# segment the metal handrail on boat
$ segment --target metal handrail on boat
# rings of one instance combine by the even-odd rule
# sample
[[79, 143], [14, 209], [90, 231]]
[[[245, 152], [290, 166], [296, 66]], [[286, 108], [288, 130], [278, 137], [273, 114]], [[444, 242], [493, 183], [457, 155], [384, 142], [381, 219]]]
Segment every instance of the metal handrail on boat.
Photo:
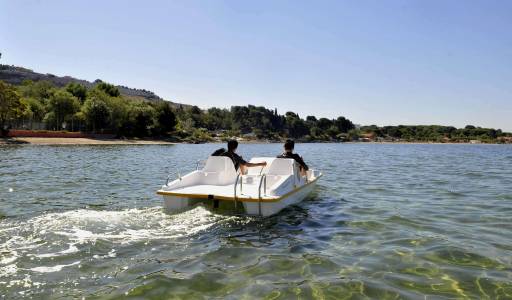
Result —
[[179, 175], [177, 176], [177, 180], [178, 178], [181, 182], [182, 178], [181, 173], [179, 170], [176, 172], [172, 173], [168, 175], [166, 182], [166, 186], [168, 185], [170, 180], [172, 179], [170, 178], [174, 178], [175, 175]]
[[[233, 197], [235, 204], [235, 210], [237, 207], [237, 187], [240, 177], [241, 179], [241, 175], [242, 174], [238, 173], [236, 179], [234, 187], [234, 199]], [[240, 180], [241, 181], [244, 179]]]
[[266, 176], [267, 178], [266, 174], [262, 174], [264, 175], [261, 175], [260, 181], [258, 189], [258, 207], [259, 215], [263, 214], [261, 212], [261, 188], [263, 182], [264, 188], [264, 195], [266, 195], [266, 187], [267, 185]]
[[199, 170], [199, 165], [202, 163], [206, 163], [206, 160], [197, 160], [196, 163], [196, 170]]
[[[177, 179], [182, 180], [182, 178], [180, 170], [176, 171], [178, 172], [174, 172], [168, 175], [166, 182], [166, 185], [168, 185], [169, 181], [171, 181], [172, 177], [173, 179], [175, 175], [179, 175], [177, 177]], [[199, 164], [207, 162], [204, 160], [197, 160], [196, 163], [196, 171], [200, 170], [199, 169]]]

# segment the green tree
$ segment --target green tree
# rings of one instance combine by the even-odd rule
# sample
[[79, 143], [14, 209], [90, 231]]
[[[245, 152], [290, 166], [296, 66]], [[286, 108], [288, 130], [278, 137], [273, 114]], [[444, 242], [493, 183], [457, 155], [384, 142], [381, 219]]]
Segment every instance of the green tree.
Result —
[[226, 109], [222, 109], [213, 107], [208, 109], [205, 118], [205, 123], [206, 127], [210, 130], [214, 130], [227, 129], [231, 128], [231, 113]]
[[80, 103], [78, 99], [70, 93], [64, 90], [57, 90], [48, 100], [47, 107], [47, 111], [48, 111], [46, 119], [50, 126], [54, 128], [61, 128], [62, 124], [67, 121], [70, 121], [73, 115], [80, 110]]
[[314, 126], [310, 128], [310, 135], [313, 139], [317, 139], [321, 134], [321, 130], [318, 127]]
[[120, 97], [107, 97], [105, 102], [109, 108], [110, 114], [110, 127], [114, 132], [118, 133], [124, 122], [127, 120], [130, 106], [126, 100]]
[[344, 117], [341, 116], [334, 120], [334, 124], [338, 129], [339, 131], [343, 133], [347, 133], [350, 130], [355, 128], [354, 124], [349, 120]]
[[356, 140], [358, 139], [360, 134], [359, 130], [355, 129], [352, 129], [348, 131], [348, 140], [351, 141]]
[[155, 109], [151, 106], [146, 103], [142, 102], [137, 105], [134, 108], [130, 113], [134, 122], [133, 135], [140, 137], [144, 137], [149, 135], [150, 131], [153, 129], [154, 125]]
[[186, 116], [187, 120], [188, 118], [192, 119], [194, 123], [197, 128], [201, 128], [206, 127], [205, 122], [205, 115], [203, 111], [198, 107], [197, 106], [193, 106], [186, 110]]
[[191, 136], [191, 138], [195, 141], [210, 141], [211, 139], [211, 137], [208, 131], [204, 128], [195, 128]]
[[51, 96], [55, 93], [56, 89], [52, 83], [48, 81], [42, 81], [34, 82], [30, 80], [25, 80], [19, 88], [22, 97], [27, 98], [32, 98], [36, 99], [45, 105]]
[[182, 122], [180, 122], [180, 126], [182, 130], [189, 133], [193, 131], [195, 125], [193, 120], [190, 117]]
[[118, 88], [115, 86], [111, 84], [104, 82], [100, 82], [94, 87], [96, 88], [103, 91], [109, 95], [109, 96], [116, 97], [120, 96], [120, 92]]
[[340, 131], [337, 126], [333, 125], [326, 130], [326, 134], [332, 139], [336, 139], [338, 134], [340, 133]]
[[20, 100], [20, 97], [14, 87], [0, 80], [0, 130], [2, 131], [2, 135], [6, 135], [5, 128], [8, 122], [12, 118], [17, 118], [21, 114], [22, 108], [22, 104]]
[[102, 130], [106, 128], [110, 121], [111, 112], [108, 105], [105, 100], [105, 99], [97, 95], [92, 95], [85, 101], [81, 111], [84, 119], [89, 128], [92, 128], [93, 132], [97, 132], [97, 130]]
[[129, 111], [131, 108], [131, 102], [121, 97], [112, 97], [104, 91], [100, 89], [93, 89], [87, 92], [87, 99], [84, 103], [82, 110], [87, 126], [95, 131], [100, 130], [108, 130], [119, 135], [130, 135], [123, 126], [126, 125], [129, 117]]
[[288, 132], [288, 133], [291, 137], [296, 138], [304, 137], [304, 136], [309, 134], [309, 130], [304, 121], [295, 113], [291, 112], [287, 112], [285, 115], [286, 130], [287, 128]]
[[164, 102], [158, 104], [155, 109], [156, 111], [157, 126], [156, 126], [158, 134], [162, 134], [164, 135], [169, 132], [174, 131], [176, 124], [176, 117], [173, 111], [168, 103]]
[[314, 124], [318, 121], [316, 117], [314, 116], [307, 116], [306, 119], [307, 122], [313, 124]]
[[45, 106], [38, 100], [34, 98], [21, 98], [21, 100], [20, 100], [24, 105], [25, 109], [24, 114], [24, 116], [28, 118], [30, 122], [30, 128], [32, 128], [33, 122], [34, 121], [39, 122], [43, 121], [44, 117], [47, 112]]
[[78, 98], [81, 104], [83, 104], [86, 98], [87, 94], [87, 89], [84, 85], [74, 82], [70, 82], [65, 88], [66, 90], [74, 96]]
[[232, 121], [233, 119], [232, 128], [230, 129], [238, 130], [242, 133], [246, 133], [251, 131], [251, 123], [249, 119], [249, 108], [244, 106], [232, 106], [231, 109]]
[[333, 124], [334, 123], [330, 120], [326, 118], [320, 118], [317, 123], [317, 125], [320, 129], [325, 131], [330, 128]]
[[133, 136], [144, 137], [150, 135], [150, 133], [156, 133], [155, 126], [157, 122], [156, 119], [156, 112], [155, 108], [151, 105], [145, 102], [140, 101], [133, 101], [128, 105], [126, 118], [118, 132], [119, 135]]

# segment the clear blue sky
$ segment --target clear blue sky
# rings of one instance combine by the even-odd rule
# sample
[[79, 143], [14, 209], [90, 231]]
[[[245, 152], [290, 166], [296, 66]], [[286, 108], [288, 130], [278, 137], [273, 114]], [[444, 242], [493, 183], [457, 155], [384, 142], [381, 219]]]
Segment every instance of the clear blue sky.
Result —
[[512, 1], [278, 1], [16, 1], [0, 0], [0, 50], [3, 54], [0, 62], [28, 67], [40, 72], [74, 76], [90, 80], [101, 79], [113, 83], [151, 90], [168, 100], [197, 105], [202, 108], [252, 104], [275, 108], [281, 113], [291, 110], [303, 117], [314, 115], [321, 117], [345, 116], [359, 124], [393, 125], [402, 124], [440, 124], [460, 127], [469, 124], [512, 131]]

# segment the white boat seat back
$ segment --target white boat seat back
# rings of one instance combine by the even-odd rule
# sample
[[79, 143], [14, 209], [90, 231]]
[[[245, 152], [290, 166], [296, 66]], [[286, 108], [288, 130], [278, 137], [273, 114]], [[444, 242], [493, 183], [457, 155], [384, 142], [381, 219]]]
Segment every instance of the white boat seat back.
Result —
[[285, 158], [278, 158], [274, 160], [268, 168], [267, 174], [270, 175], [293, 175], [294, 173], [294, 165], [295, 161], [293, 159]]
[[221, 156], [210, 156], [207, 160], [203, 169], [204, 172], [221, 172], [232, 171], [236, 173], [234, 167], [234, 165], [232, 161], [229, 157]]
[[205, 176], [201, 180], [203, 184], [220, 185], [232, 184], [236, 181], [237, 174], [232, 161], [229, 157], [219, 156], [210, 156], [207, 160], [204, 167], [202, 171]]
[[272, 163], [276, 158], [274, 157], [254, 157], [248, 162], [252, 163], [256, 163], [267, 162], [267, 164], [264, 168], [258, 167], [248, 168], [247, 174], [250, 175], [259, 175], [261, 171], [261, 174], [267, 174], [268, 171]]

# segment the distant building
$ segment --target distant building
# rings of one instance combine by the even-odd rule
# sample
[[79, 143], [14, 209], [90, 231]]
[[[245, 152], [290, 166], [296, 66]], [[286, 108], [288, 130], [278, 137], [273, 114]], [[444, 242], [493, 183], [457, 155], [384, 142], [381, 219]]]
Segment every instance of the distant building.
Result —
[[511, 144], [512, 144], [512, 137], [508, 136], [504, 136], [506, 137], [502, 137], [498, 138], [498, 141], [502, 143]]

